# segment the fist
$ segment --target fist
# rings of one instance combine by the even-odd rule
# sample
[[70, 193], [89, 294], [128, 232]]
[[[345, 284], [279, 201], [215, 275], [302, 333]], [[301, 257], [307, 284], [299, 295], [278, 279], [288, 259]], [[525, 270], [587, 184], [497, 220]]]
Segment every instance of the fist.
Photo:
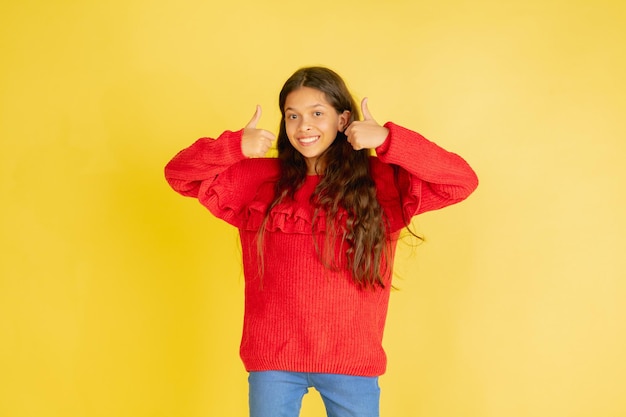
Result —
[[249, 158], [262, 157], [268, 152], [272, 145], [272, 143], [275, 139], [275, 135], [269, 131], [261, 129], [257, 129], [257, 125], [261, 117], [261, 106], [257, 104], [256, 110], [251, 120], [246, 125], [244, 128], [241, 143], [241, 148], [243, 155]]
[[351, 123], [345, 132], [349, 142], [352, 146], [354, 150], [369, 149], [373, 149], [383, 144], [389, 134], [389, 130], [385, 127], [378, 124], [372, 116], [368, 108], [368, 98], [364, 98], [361, 103], [361, 107], [364, 121], [355, 121]]

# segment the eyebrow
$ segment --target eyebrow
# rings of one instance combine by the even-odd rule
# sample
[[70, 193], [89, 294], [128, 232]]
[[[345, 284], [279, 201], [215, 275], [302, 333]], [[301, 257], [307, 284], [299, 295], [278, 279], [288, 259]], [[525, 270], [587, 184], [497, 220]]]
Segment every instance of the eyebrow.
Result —
[[[310, 109], [318, 107], [327, 107], [323, 104], [321, 103], [317, 103], [312, 105], [311, 105], [306, 108]], [[291, 107], [287, 107], [286, 109], [285, 107], [285, 111], [297, 111], [296, 109]]]

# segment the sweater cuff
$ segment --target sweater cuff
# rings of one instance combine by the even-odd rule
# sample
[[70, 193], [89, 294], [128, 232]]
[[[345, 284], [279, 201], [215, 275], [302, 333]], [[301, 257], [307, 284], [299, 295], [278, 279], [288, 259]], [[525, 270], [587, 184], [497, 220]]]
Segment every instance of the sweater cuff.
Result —
[[241, 147], [241, 141], [243, 133], [243, 129], [236, 131], [224, 131], [216, 140], [223, 141], [227, 142], [223, 150], [224, 163], [225, 162], [230, 165], [230, 164], [238, 162], [242, 160], [247, 159], [243, 153]]
[[379, 146], [375, 148], [375, 151], [377, 155], [381, 155], [386, 153], [389, 149], [391, 140], [391, 138], [393, 131], [396, 126], [393, 122], [388, 122], [383, 125], [383, 126], [390, 130], [384, 142]]

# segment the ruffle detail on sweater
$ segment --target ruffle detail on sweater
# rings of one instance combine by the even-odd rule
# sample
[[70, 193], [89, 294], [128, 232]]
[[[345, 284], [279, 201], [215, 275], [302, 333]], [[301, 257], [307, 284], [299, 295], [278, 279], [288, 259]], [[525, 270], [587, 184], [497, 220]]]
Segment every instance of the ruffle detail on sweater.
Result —
[[[317, 183], [316, 178], [309, 178], [296, 193], [295, 201], [290, 199], [274, 207], [266, 220], [265, 219], [268, 207], [273, 200], [275, 180], [271, 177], [261, 181], [247, 181], [239, 179], [235, 182], [228, 179], [222, 182], [219, 177], [206, 191], [205, 198], [202, 202], [213, 214], [241, 230], [257, 232], [265, 222], [265, 230], [271, 232], [297, 233], [301, 234], [322, 233], [326, 231], [326, 225], [325, 212], [321, 211], [315, 213], [315, 209], [309, 205], [309, 199]], [[335, 218], [340, 222], [345, 221], [346, 213], [341, 213]], [[232, 189], [232, 184], [240, 184], [237, 189]], [[251, 180], [251, 176], [246, 179]]]
[[[273, 232], [296, 233], [301, 234], [322, 233], [326, 231], [326, 222], [324, 212], [319, 212], [314, 216], [314, 211], [298, 206], [291, 204], [281, 204], [273, 208], [267, 219], [266, 227], [266, 231]], [[267, 208], [267, 204], [261, 201], [255, 200], [248, 206], [247, 211], [246, 222], [242, 228], [248, 231], [257, 231], [261, 226], [265, 218]], [[345, 220], [345, 214], [341, 214], [336, 218], [340, 223]]]
[[[235, 178], [229, 178], [230, 171], [223, 173], [202, 193], [205, 197], [201, 198], [202, 202], [213, 214], [241, 230], [257, 232], [265, 221], [267, 209], [274, 196], [275, 175], [259, 175], [263, 170], [245, 170], [245, 175]], [[327, 230], [325, 212], [321, 211], [315, 213], [315, 209], [308, 204], [310, 197], [319, 181], [317, 177], [307, 179], [301, 188], [296, 193], [294, 201], [290, 199], [273, 208], [265, 224], [265, 231], [304, 234], [323, 233]], [[377, 184], [377, 197], [386, 214], [390, 231], [395, 232], [405, 226], [404, 218], [410, 218], [416, 208], [410, 207], [417, 204], [419, 200], [412, 195], [406, 195], [401, 206], [400, 191], [395, 187], [392, 169], [374, 158], [373, 169]], [[399, 181], [402, 187], [411, 188], [409, 178], [401, 174]], [[341, 224], [345, 224], [347, 213], [341, 212], [334, 218]], [[250, 172], [256, 172], [256, 177]], [[233, 188], [236, 183], [238, 188]]]

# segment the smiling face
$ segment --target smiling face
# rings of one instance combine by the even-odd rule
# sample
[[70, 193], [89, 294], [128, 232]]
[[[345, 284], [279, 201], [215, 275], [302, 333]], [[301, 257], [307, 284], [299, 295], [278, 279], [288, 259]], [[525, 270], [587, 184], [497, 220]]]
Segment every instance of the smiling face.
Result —
[[301, 87], [287, 94], [284, 107], [285, 129], [289, 140], [293, 147], [305, 157], [309, 174], [317, 173], [315, 167], [318, 158], [332, 143], [335, 139], [338, 131], [343, 131], [349, 123], [350, 112], [346, 111], [338, 114], [336, 109], [328, 101], [325, 94], [321, 91], [310, 87]]

